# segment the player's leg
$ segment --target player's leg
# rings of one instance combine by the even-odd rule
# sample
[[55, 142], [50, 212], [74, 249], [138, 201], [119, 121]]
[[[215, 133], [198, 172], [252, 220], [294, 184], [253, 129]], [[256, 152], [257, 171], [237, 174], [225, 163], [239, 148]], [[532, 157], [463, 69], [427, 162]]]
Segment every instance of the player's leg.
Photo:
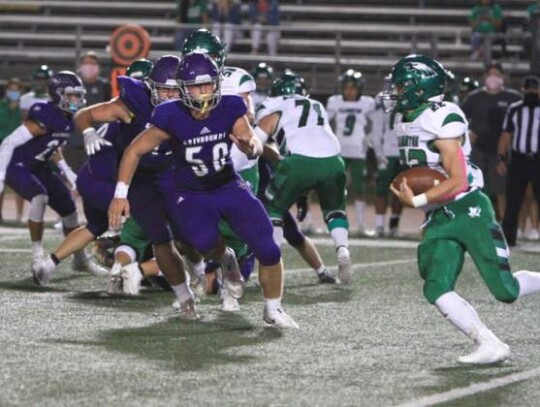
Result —
[[319, 181], [316, 188], [324, 218], [336, 249], [338, 268], [338, 278], [344, 284], [349, 284], [352, 276], [352, 269], [348, 244], [349, 224], [346, 212], [346, 175], [343, 160], [339, 157], [333, 157], [319, 160], [317, 170], [319, 176]]
[[364, 183], [365, 161], [364, 159], [347, 159], [350, 170], [351, 178], [351, 191], [353, 192], [354, 204], [358, 230], [359, 234], [364, 234], [365, 228], [365, 212]]
[[259, 280], [265, 301], [264, 320], [269, 324], [280, 327], [298, 327], [294, 320], [285, 313], [281, 304], [281, 300], [283, 292], [283, 264], [281, 260], [281, 251], [274, 239], [272, 225], [265, 209], [259, 200], [249, 191], [236, 184], [232, 184], [227, 188], [225, 196], [219, 201], [223, 216], [227, 218], [231, 227], [240, 238], [248, 244], [259, 262]]
[[507, 183], [506, 188], [507, 203], [502, 224], [502, 226], [506, 239], [510, 246], [514, 246], [516, 242], [519, 215], [525, 195], [528, 183], [529, 183], [528, 168], [526, 168], [524, 160], [517, 159], [510, 163], [508, 170], [508, 178], [510, 182]]

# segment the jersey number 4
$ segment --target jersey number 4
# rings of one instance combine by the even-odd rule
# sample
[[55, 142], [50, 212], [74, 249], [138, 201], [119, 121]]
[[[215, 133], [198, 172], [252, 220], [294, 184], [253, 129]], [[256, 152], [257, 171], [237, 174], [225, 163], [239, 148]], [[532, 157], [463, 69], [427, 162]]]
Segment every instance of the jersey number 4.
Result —
[[[202, 159], [194, 157], [202, 150], [203, 146], [198, 146], [196, 147], [190, 147], [186, 148], [186, 160], [190, 165], [194, 173], [199, 177], [203, 177], [209, 173], [209, 169], [206, 163]], [[226, 164], [229, 153], [229, 149], [227, 143], [219, 143], [214, 145], [212, 151], [212, 161], [215, 172], [221, 171]]]

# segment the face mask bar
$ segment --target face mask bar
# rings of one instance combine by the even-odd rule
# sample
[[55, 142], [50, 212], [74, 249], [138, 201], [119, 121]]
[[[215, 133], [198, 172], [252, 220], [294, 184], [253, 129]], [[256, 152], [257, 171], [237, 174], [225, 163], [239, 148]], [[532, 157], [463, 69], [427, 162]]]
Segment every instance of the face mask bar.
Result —
[[[183, 101], [186, 106], [192, 109], [205, 113], [215, 107], [221, 99], [221, 81], [219, 78], [215, 78], [210, 81], [178, 81]], [[214, 85], [214, 91], [210, 94], [205, 94], [194, 97], [190, 95], [189, 88], [190, 86], [207, 84], [212, 82]]]
[[389, 76], [385, 77], [383, 86], [383, 90], [377, 95], [379, 99], [384, 111], [388, 113], [392, 111], [396, 107], [398, 96], [395, 86], [392, 82], [390, 74]]
[[[57, 90], [60, 100], [59, 105], [60, 109], [69, 113], [74, 113], [86, 105], [85, 95], [86, 91], [84, 87], [68, 87], [64, 88], [61, 88]], [[75, 95], [76, 101], [72, 101], [71, 98]]]

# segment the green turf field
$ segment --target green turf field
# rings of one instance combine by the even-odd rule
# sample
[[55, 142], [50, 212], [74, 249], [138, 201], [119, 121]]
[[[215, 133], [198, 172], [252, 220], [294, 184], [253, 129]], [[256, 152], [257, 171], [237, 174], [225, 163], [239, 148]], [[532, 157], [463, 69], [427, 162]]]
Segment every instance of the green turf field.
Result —
[[[490, 295], [468, 260], [457, 290], [473, 304], [487, 325], [513, 348], [514, 358], [503, 366], [477, 368], [459, 366], [454, 359], [474, 348], [421, 297], [421, 283], [416, 271], [414, 242], [355, 240], [351, 252], [356, 266], [352, 286], [348, 288], [318, 285], [313, 273], [287, 248], [284, 254], [287, 270], [285, 306], [301, 327], [299, 331], [282, 331], [266, 328], [262, 320], [261, 296], [253, 285], [248, 288], [240, 314], [225, 314], [219, 311], [215, 297], [205, 300], [200, 306], [202, 322], [182, 323], [171, 306], [173, 294], [150, 291], [135, 299], [107, 297], [104, 293], [106, 280], [69, 271], [69, 260], [52, 279], [50, 288], [33, 287], [29, 275], [29, 244], [25, 229], [0, 228], [0, 406], [317, 406], [538, 406], [540, 398], [540, 296], [528, 298], [511, 306], [497, 303]], [[513, 270], [540, 268], [539, 254], [518, 252], [513, 255]], [[319, 247], [328, 264], [333, 265], [333, 250], [326, 239], [319, 239]], [[46, 239], [49, 249], [60, 241], [60, 237], [48, 229]]]

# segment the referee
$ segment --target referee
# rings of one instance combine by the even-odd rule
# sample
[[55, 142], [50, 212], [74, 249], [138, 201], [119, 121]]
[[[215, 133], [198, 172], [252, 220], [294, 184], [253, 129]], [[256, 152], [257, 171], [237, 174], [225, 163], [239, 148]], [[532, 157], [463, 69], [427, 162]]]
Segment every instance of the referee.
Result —
[[519, 214], [529, 181], [532, 185], [536, 201], [540, 204], [540, 99], [539, 95], [540, 79], [535, 76], [526, 76], [522, 83], [523, 99], [509, 106], [503, 123], [503, 131], [498, 143], [498, 162], [497, 169], [500, 175], [507, 174], [506, 191], [507, 205], [503, 220], [503, 229], [509, 246], [515, 246]]

